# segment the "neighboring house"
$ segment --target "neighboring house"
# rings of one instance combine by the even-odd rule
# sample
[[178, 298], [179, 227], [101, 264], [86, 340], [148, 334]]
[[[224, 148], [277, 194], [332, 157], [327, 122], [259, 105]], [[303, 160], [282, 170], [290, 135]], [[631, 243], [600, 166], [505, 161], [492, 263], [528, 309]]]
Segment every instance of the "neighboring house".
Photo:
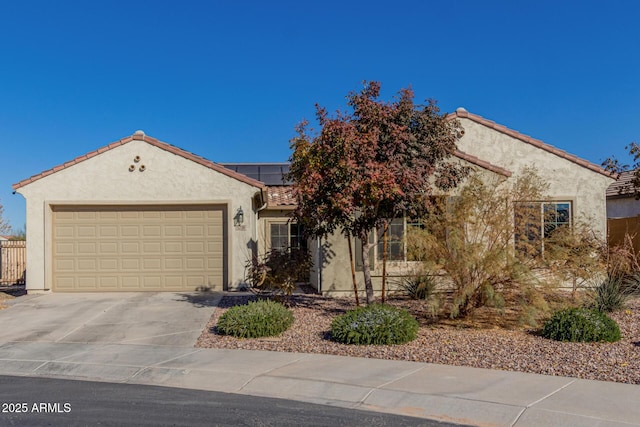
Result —
[[10, 240], [11, 236], [8, 236], [0, 235], [0, 241], [6, 241]]
[[[290, 184], [282, 180], [288, 169], [288, 164], [218, 164], [138, 132], [133, 135], [15, 184], [14, 189], [26, 198], [29, 245], [27, 249], [27, 290], [82, 291], [191, 291], [199, 289], [232, 290], [244, 285], [246, 263], [255, 255], [275, 247], [308, 246], [316, 265], [309, 279], [321, 292], [328, 294], [350, 292], [352, 287], [347, 242], [340, 234], [316, 241], [307, 241], [298, 226], [289, 219], [295, 204]], [[603, 238], [606, 233], [605, 189], [614, 180], [599, 167], [534, 139], [467, 112], [459, 108], [453, 115], [459, 119], [465, 131], [454, 160], [472, 166], [477, 172], [498, 176], [506, 180], [516, 178], [523, 167], [533, 165], [550, 182], [549, 199], [540, 201], [541, 217], [544, 209], [554, 208], [567, 224], [580, 217], [588, 218], [596, 232]], [[396, 219], [391, 226], [391, 233], [399, 239], [390, 249], [390, 275], [406, 274], [410, 269], [402, 239], [407, 224], [406, 219]], [[372, 255], [374, 277], [379, 284], [381, 255], [375, 246]]]
[[635, 171], [625, 171], [618, 175], [616, 181], [608, 186], [606, 193], [607, 203], [607, 218], [611, 219], [635, 217], [640, 215], [640, 201], [636, 199], [635, 195], [631, 188], [632, 183]]
[[617, 175], [617, 180], [608, 187], [606, 192], [607, 200], [608, 236], [608, 243], [610, 247], [631, 243], [635, 249], [636, 253], [640, 253], [640, 200], [636, 199], [632, 186], [634, 178], [635, 171], [627, 171]]

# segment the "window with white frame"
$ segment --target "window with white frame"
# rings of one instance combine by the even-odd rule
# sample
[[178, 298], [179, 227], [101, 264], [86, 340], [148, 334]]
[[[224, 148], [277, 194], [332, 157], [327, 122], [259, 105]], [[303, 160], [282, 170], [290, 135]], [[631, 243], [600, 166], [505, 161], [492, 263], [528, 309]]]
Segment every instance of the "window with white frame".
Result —
[[[405, 246], [404, 242], [405, 232], [405, 218], [396, 218], [389, 223], [386, 234], [387, 242], [387, 261], [405, 261]], [[377, 230], [377, 235], [378, 239], [376, 247], [377, 255], [377, 260], [382, 261], [384, 256], [384, 230], [382, 227]]]
[[302, 230], [299, 224], [292, 222], [281, 222], [275, 223], [273, 222], [269, 224], [270, 237], [269, 235], [270, 249], [306, 249], [306, 241], [303, 236]]
[[[414, 229], [424, 229], [424, 223], [420, 220], [405, 217], [393, 219], [390, 223], [387, 230], [387, 261], [418, 261], [417, 259], [413, 259], [410, 253], [411, 251], [407, 246], [407, 233]], [[384, 233], [382, 228], [378, 228], [376, 236], [377, 239], [375, 248], [377, 261], [382, 261], [384, 256]]]
[[570, 227], [572, 219], [572, 201], [545, 201], [543, 202], [532, 202], [522, 203], [517, 206], [515, 212], [515, 240], [516, 248], [520, 253], [532, 255], [540, 255], [544, 253], [544, 241], [552, 235], [554, 231], [560, 227]]
[[[390, 221], [387, 231], [387, 261], [402, 261], [406, 260], [405, 242], [405, 231], [406, 223], [404, 218], [397, 218]], [[369, 255], [369, 263], [371, 268], [375, 270], [375, 264], [376, 260], [382, 262], [384, 254], [384, 231], [383, 226], [369, 233], [369, 243], [372, 244]], [[363, 257], [361, 243], [359, 239], [355, 239], [355, 259], [356, 269], [362, 271]]]

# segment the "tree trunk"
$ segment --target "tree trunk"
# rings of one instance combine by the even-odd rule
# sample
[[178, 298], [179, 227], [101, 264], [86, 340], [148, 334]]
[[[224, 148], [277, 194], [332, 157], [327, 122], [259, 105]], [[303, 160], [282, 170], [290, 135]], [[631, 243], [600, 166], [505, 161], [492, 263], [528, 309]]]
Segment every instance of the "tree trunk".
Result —
[[382, 276], [381, 297], [381, 301], [383, 305], [385, 302], [386, 277], [387, 250], [388, 238], [388, 223], [385, 224], [383, 235], [383, 259]]
[[371, 275], [369, 257], [370, 250], [372, 245], [369, 241], [369, 233], [362, 233], [360, 237], [362, 244], [363, 270], [364, 281], [366, 294], [366, 299], [367, 305], [374, 303], [374, 295]]
[[359, 298], [356, 279], [355, 270], [355, 266], [352, 247], [351, 237], [349, 233], [348, 232], [346, 237], [347, 237], [349, 253], [350, 262], [352, 279], [353, 286], [355, 298], [356, 306], [359, 306]]

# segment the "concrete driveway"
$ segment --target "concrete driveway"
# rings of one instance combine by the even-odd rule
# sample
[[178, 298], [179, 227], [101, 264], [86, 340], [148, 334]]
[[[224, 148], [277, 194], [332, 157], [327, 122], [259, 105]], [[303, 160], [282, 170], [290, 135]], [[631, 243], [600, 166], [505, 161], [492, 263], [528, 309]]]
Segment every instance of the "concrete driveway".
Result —
[[102, 343], [154, 345], [186, 347], [192, 347], [210, 318], [223, 293], [188, 293], [132, 292], [130, 293], [55, 293], [23, 296], [11, 301], [10, 307], [0, 311], [0, 343], [8, 342]]

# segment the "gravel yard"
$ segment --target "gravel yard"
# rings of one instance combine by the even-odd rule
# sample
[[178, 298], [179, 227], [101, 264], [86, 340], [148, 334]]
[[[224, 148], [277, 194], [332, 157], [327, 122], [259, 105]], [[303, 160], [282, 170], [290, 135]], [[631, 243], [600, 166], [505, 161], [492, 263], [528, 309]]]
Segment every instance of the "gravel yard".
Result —
[[6, 304], [5, 306], [4, 301], [10, 300], [15, 298], [15, 297], [4, 292], [1, 292], [0, 290], [0, 309], [2, 309], [6, 308]]
[[623, 337], [618, 343], [566, 343], [549, 340], [536, 336], [535, 332], [521, 329], [479, 328], [469, 328], [450, 323], [430, 323], [425, 315], [422, 303], [408, 300], [391, 300], [392, 304], [408, 308], [422, 322], [418, 338], [410, 343], [393, 346], [361, 346], [338, 344], [329, 339], [329, 331], [332, 318], [355, 306], [352, 299], [325, 298], [315, 295], [294, 295], [290, 306], [295, 318], [294, 325], [279, 337], [258, 339], [238, 339], [217, 334], [215, 327], [218, 317], [231, 306], [245, 303], [254, 297], [243, 295], [227, 295], [222, 300], [197, 342], [198, 347], [330, 354], [360, 357], [401, 360], [496, 369], [636, 384], [640, 384], [640, 300], [636, 299], [629, 304], [627, 309], [611, 315], [619, 324]]

